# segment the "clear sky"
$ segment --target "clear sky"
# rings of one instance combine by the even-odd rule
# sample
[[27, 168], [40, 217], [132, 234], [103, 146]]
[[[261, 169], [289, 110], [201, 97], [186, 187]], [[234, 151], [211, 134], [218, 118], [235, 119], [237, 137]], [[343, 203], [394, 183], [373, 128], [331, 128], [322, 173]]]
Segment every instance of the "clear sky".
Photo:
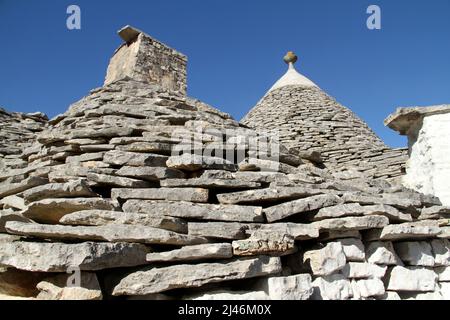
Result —
[[[297, 69], [344, 105], [350, 108], [367, 122], [384, 141], [392, 146], [404, 146], [407, 140], [383, 126], [383, 119], [400, 106], [421, 106], [450, 103], [450, 0], [417, 1], [403, 0], [285, 0], [281, 1], [255, 0], [149, 0], [145, 1], [55, 0], [26, 1], [22, 0], [0, 0], [0, 105], [11, 111], [33, 112], [42, 111], [52, 117], [65, 111], [70, 104], [88, 94], [89, 90], [102, 85], [109, 58], [121, 42], [115, 31], [127, 24], [137, 27], [188, 56], [188, 93], [230, 114], [239, 120], [287, 69], [281, 59], [289, 49], [298, 53]], [[373, 3], [381, 7], [382, 30], [370, 30], [366, 27], [367, 7]], [[71, 3], [81, 7], [81, 30], [67, 30], [66, 25], [66, 9]]]

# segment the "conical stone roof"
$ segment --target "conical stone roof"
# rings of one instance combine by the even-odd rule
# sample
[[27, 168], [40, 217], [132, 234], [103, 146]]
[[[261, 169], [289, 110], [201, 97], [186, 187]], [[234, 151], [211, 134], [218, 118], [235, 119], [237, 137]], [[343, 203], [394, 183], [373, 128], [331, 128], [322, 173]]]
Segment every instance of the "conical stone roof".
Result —
[[[50, 121], [50, 127], [38, 135], [35, 145], [19, 154], [27, 166], [0, 170], [0, 295], [44, 299], [110, 299], [113, 295], [125, 299], [312, 299], [421, 298], [421, 292], [432, 292], [438, 297], [446, 293], [438, 274], [448, 267], [449, 230], [448, 223], [449, 208], [442, 207], [438, 199], [405, 189], [381, 180], [336, 178], [331, 170], [319, 168], [282, 146], [251, 129], [245, 128], [229, 116], [197, 100], [186, 97], [179, 91], [170, 91], [157, 84], [125, 77], [106, 84], [70, 107], [68, 111]], [[81, 270], [79, 286], [67, 286], [68, 270]], [[389, 274], [386, 265], [393, 267]]]
[[387, 178], [396, 177], [403, 174], [404, 164], [406, 160], [406, 149], [395, 150], [388, 148], [376, 134], [370, 129], [368, 125], [349, 109], [340, 104], [311, 81], [296, 71], [292, 62], [289, 62], [289, 70], [243, 118], [240, 122], [251, 128], [265, 130], [270, 130], [279, 135], [281, 142], [286, 146], [302, 153], [320, 152], [322, 159], [327, 166], [336, 170], [345, 170], [350, 169], [365, 173], [366, 176]]

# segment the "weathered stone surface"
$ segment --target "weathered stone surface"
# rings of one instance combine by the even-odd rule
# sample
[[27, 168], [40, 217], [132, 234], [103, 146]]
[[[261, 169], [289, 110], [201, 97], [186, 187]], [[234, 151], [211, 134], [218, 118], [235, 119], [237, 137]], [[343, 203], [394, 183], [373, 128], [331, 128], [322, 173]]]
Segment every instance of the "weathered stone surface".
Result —
[[65, 215], [60, 219], [59, 223], [68, 225], [95, 226], [100, 226], [112, 224], [117, 224], [136, 225], [152, 227], [169, 230], [180, 233], [187, 233], [187, 223], [181, 219], [167, 216], [152, 216], [145, 214], [128, 212], [124, 212], [100, 210], [84, 210]]
[[183, 297], [183, 300], [221, 300], [225, 301], [242, 300], [240, 301], [247, 300], [270, 300], [269, 296], [263, 291], [252, 291], [248, 292], [240, 291], [213, 291], [208, 293], [191, 296], [187, 296]]
[[144, 271], [140, 271], [133, 273], [122, 279], [118, 285], [114, 288], [113, 295], [142, 295], [156, 293], [178, 288], [183, 288], [198, 287], [208, 283], [214, 283], [229, 280], [233, 280], [257, 277], [281, 272], [281, 265], [280, 258], [263, 256], [261, 257], [235, 260], [230, 262], [222, 263], [209, 263], [193, 265], [179, 265], [162, 268], [155, 268]]
[[68, 164], [76, 164], [81, 162], [92, 161], [101, 161], [103, 158], [105, 153], [103, 152], [98, 152], [96, 153], [85, 153], [81, 155], [75, 156], [71, 156], [67, 157], [65, 162]]
[[8, 209], [12, 208], [20, 210], [22, 210], [26, 208], [26, 206], [23, 198], [19, 197], [15, 195], [10, 195], [12, 196], [8, 196], [0, 200], [0, 208], [2, 205], [4, 209]]
[[63, 216], [70, 213], [83, 210], [110, 210], [115, 211], [118, 206], [108, 199], [96, 198], [60, 198], [56, 199], [46, 199], [30, 203], [27, 209], [22, 212], [23, 216], [24, 216], [37, 222], [44, 223], [58, 223]]
[[144, 141], [142, 142], [135, 142], [125, 145], [120, 145], [116, 147], [117, 150], [133, 152], [142, 152], [162, 154], [170, 155], [172, 149], [172, 145], [171, 144], [156, 142], [148, 142]]
[[269, 234], [274, 233], [285, 234], [291, 236], [296, 240], [306, 240], [316, 238], [319, 236], [319, 230], [315, 227], [310, 224], [288, 223], [273, 223], [271, 224], [247, 224], [248, 228], [245, 232], [251, 236], [255, 231], [261, 231]]
[[401, 291], [431, 292], [437, 290], [437, 282], [438, 276], [434, 271], [423, 268], [417, 267], [411, 267], [407, 268], [399, 266], [395, 266], [392, 270], [387, 288], [388, 290]]
[[233, 222], [188, 222], [188, 234], [192, 236], [198, 237], [202, 237], [222, 239], [237, 240], [246, 238], [245, 230], [249, 228], [244, 224]]
[[352, 293], [351, 285], [350, 281], [340, 274], [334, 274], [329, 276], [321, 277], [316, 278], [312, 283], [314, 291], [311, 300], [345, 300], [351, 298], [353, 294]]
[[[191, 187], [214, 188], [232, 189], [251, 188], [257, 188], [261, 186], [261, 183], [234, 179], [211, 179], [200, 177], [201, 178], [179, 179], [168, 179], [160, 182], [162, 187]], [[224, 202], [218, 201], [222, 203], [226, 203]], [[222, 196], [221, 194], [217, 196]]]
[[237, 171], [237, 165], [225, 159], [217, 157], [210, 157], [193, 154], [185, 153], [180, 156], [172, 156], [167, 160], [166, 165], [170, 168], [188, 171], [196, 171], [202, 169], [213, 169], [220, 170]]
[[108, 164], [126, 166], [141, 166], [160, 167], [164, 167], [168, 157], [166, 156], [155, 154], [139, 153], [122, 151], [116, 150], [108, 151], [104, 156], [103, 161]]
[[145, 246], [140, 244], [120, 243], [100, 243], [88, 242], [77, 244], [20, 242], [16, 241], [11, 243], [0, 243], [0, 265], [4, 266], [13, 267], [17, 269], [38, 272], [66, 272], [69, 267], [78, 267], [82, 270], [98, 270], [112, 268], [136, 266], [146, 264], [145, 256], [149, 251]]
[[360, 239], [354, 238], [342, 238], [344, 239], [339, 239], [335, 241], [338, 242], [343, 246], [344, 253], [347, 261], [365, 261], [365, 250], [364, 245]]
[[123, 206], [123, 210], [126, 212], [138, 212], [147, 214], [151, 216], [158, 216], [163, 215], [191, 219], [208, 220], [246, 222], [263, 222], [262, 208], [260, 207], [249, 206], [227, 205], [206, 204], [186, 202], [161, 202], [137, 200], [128, 200]]
[[366, 205], [379, 205], [377, 204], [387, 205], [402, 209], [415, 210], [416, 207], [420, 207], [421, 203], [418, 199], [406, 198], [389, 194], [384, 194], [381, 196], [370, 195], [365, 195], [357, 193], [345, 193], [342, 198], [345, 203], [358, 203]]
[[48, 198], [80, 197], [94, 197], [99, 196], [92, 191], [88, 184], [85, 180], [80, 179], [80, 180], [71, 181], [66, 183], [52, 183], [39, 186], [26, 190], [23, 195], [26, 202], [28, 203]]
[[359, 231], [355, 230], [342, 231], [336, 230], [329, 230], [327, 231], [322, 231], [320, 234], [319, 240], [322, 241], [329, 241], [339, 239], [352, 238], [357, 239], [361, 239], [361, 234]]
[[264, 209], [264, 212], [268, 221], [271, 222], [277, 221], [291, 216], [296, 214], [310, 211], [318, 209], [324, 207], [331, 206], [341, 202], [340, 197], [333, 195], [318, 195], [310, 197], [292, 201], [277, 205]]
[[47, 183], [48, 181], [47, 179], [39, 177], [30, 177], [17, 183], [11, 183], [7, 180], [1, 183], [0, 184], [0, 198], [19, 193], [31, 188]]
[[383, 278], [386, 272], [387, 268], [386, 266], [379, 266], [375, 264], [360, 262], [348, 262], [342, 270], [343, 275], [348, 278], [360, 279], [369, 278]]
[[154, 200], [181, 201], [195, 202], [204, 203], [208, 202], [209, 193], [208, 189], [198, 188], [155, 188], [133, 189], [122, 188], [118, 189], [111, 189], [111, 197], [114, 199], [119, 199], [126, 200], [131, 199]]
[[335, 206], [323, 208], [318, 211], [314, 216], [314, 220], [320, 220], [330, 218], [334, 218], [350, 216], [375, 215], [382, 215], [388, 217], [392, 221], [412, 221], [412, 215], [403, 213], [391, 206], [380, 204], [382, 205], [362, 206], [358, 203], [348, 203], [346, 204], [340, 204]]
[[[6, 234], [0, 233], [0, 243], [10, 243], [15, 241], [19, 241], [21, 237], [13, 235]], [[7, 230], [3, 231], [6, 232], [6, 231]]]
[[307, 197], [319, 194], [323, 192], [321, 190], [304, 188], [305, 187], [280, 187], [276, 188], [269, 188], [254, 190], [249, 190], [238, 192], [221, 194], [217, 195], [217, 197], [220, 203], [228, 204], [249, 203], [257, 203], [274, 201], [289, 200]]
[[366, 247], [366, 257], [368, 262], [371, 263], [383, 265], [403, 265], [400, 259], [395, 252], [392, 242], [370, 242]]
[[448, 267], [436, 267], [434, 270], [438, 275], [440, 283], [441, 282], [450, 282], [450, 267], [446, 266]]
[[398, 242], [394, 244], [395, 251], [401, 259], [406, 265], [419, 266], [434, 266], [435, 260], [432, 253], [432, 249], [430, 244], [424, 241], [418, 242]]
[[149, 181], [156, 181], [164, 179], [171, 179], [184, 178], [185, 176], [183, 172], [178, 170], [164, 167], [147, 167], [149, 166], [142, 167], [124, 166], [116, 171], [115, 175], [128, 177], [131, 178], [136, 178]]
[[383, 282], [379, 279], [369, 279], [365, 280], [353, 280], [351, 283], [352, 290], [354, 299], [366, 298], [373, 297], [382, 296], [385, 294], [385, 290]]
[[233, 252], [231, 244], [227, 243], [215, 243], [213, 244], [204, 244], [188, 246], [183, 247], [180, 249], [169, 251], [151, 253], [147, 254], [147, 261], [152, 262], [166, 262], [189, 261], [203, 260], [214, 259], [225, 259], [233, 257]]
[[105, 186], [109, 186], [129, 188], [145, 188], [151, 186], [149, 182], [141, 180], [129, 178], [103, 174], [89, 173], [86, 176], [89, 181], [92, 181], [99, 185]]
[[366, 235], [367, 239], [371, 240], [375, 240], [379, 239], [384, 240], [397, 240], [420, 239], [434, 237], [440, 234], [441, 230], [437, 222], [428, 220], [426, 221], [399, 224], [393, 225], [385, 225], [382, 229], [376, 230], [370, 230]]
[[4, 211], [0, 210], [0, 232], [6, 232], [5, 226], [7, 222], [13, 221], [26, 222], [32, 222], [31, 220], [25, 217], [19, 212], [10, 210], [6, 210]]
[[314, 215], [314, 220], [321, 220], [330, 218], [334, 218], [350, 216], [362, 216], [365, 212], [364, 207], [357, 203], [351, 203], [347, 204], [339, 204], [339, 205], [322, 208]]
[[443, 218], [449, 218], [450, 216], [450, 207], [444, 206], [435, 206], [431, 207], [428, 207], [422, 208], [421, 212], [418, 218], [420, 220], [436, 219]]
[[294, 240], [294, 237], [288, 234], [276, 232], [267, 232], [259, 230], [252, 233], [250, 238], [242, 240], [236, 240], [232, 242], [233, 250], [233, 254], [236, 256], [249, 256], [260, 255], [281, 256], [292, 253], [296, 251]]
[[304, 253], [303, 260], [305, 262], [309, 261], [310, 266], [314, 275], [322, 276], [326, 276], [336, 272], [344, 268], [346, 263], [346, 258], [341, 244], [337, 242], [331, 242], [321, 249], [308, 251]]
[[323, 220], [312, 223], [322, 232], [322, 230], [336, 230], [340, 231], [359, 230], [363, 230], [377, 228], [381, 228], [386, 226], [390, 223], [387, 217], [381, 216], [365, 216], [361, 217], [354, 217], [336, 218]]
[[87, 240], [98, 241], [144, 243], [151, 244], [184, 245], [206, 243], [205, 239], [193, 236], [181, 234], [162, 229], [133, 225], [124, 225], [114, 224], [103, 226], [91, 226], [87, 227], [83, 226], [45, 225], [44, 224], [13, 222], [7, 222], [5, 228], [9, 233], [19, 235], [26, 235], [46, 239], [69, 240]]
[[308, 300], [313, 293], [313, 291], [311, 275], [307, 274], [299, 274], [291, 276], [283, 277], [271, 277], [260, 280], [258, 284], [268, 295], [272, 300]]
[[80, 273], [80, 283], [76, 283], [75, 281], [71, 281], [70, 276], [62, 274], [47, 278], [38, 283], [37, 287], [40, 291], [36, 299], [45, 300], [102, 300], [102, 292], [97, 278], [95, 273], [85, 272]]
[[434, 256], [436, 266], [450, 266], [450, 241], [446, 239], [435, 239], [431, 241], [431, 245]]

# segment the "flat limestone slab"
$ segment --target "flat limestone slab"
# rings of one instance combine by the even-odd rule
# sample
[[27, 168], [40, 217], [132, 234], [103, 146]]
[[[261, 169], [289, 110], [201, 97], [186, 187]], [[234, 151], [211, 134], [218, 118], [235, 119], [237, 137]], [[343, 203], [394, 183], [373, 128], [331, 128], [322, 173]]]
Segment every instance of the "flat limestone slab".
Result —
[[115, 188], [111, 190], [111, 199], [119, 199], [126, 200], [130, 199], [153, 200], [182, 201], [197, 202], [204, 203], [208, 202], [209, 193], [208, 189], [196, 188], [142, 188], [137, 189], [131, 188], [123, 188], [117, 189]]
[[315, 226], [311, 224], [307, 224], [291, 223], [286, 223], [259, 224], [247, 224], [248, 228], [245, 232], [251, 236], [254, 232], [261, 231], [268, 233], [277, 233], [287, 235], [292, 237], [296, 240], [305, 240], [317, 238], [319, 237], [319, 229]]
[[140, 213], [124, 212], [101, 210], [84, 210], [65, 215], [60, 219], [59, 223], [66, 225], [93, 226], [99, 226], [113, 224], [117, 224], [136, 225], [152, 227], [169, 230], [180, 233], [187, 233], [187, 223], [182, 219], [166, 216], [152, 216]]
[[65, 183], [53, 183], [37, 186], [27, 190], [24, 192], [23, 196], [27, 204], [28, 203], [41, 200], [48, 198], [80, 197], [98, 197], [98, 195], [92, 191], [88, 184], [85, 180], [78, 180], [72, 181]]
[[193, 265], [178, 265], [162, 268], [155, 268], [143, 271], [139, 271], [131, 274], [121, 280], [119, 284], [113, 289], [113, 296], [126, 295], [143, 295], [162, 292], [173, 289], [198, 287], [210, 283], [215, 283], [224, 281], [258, 277], [271, 274], [277, 274], [282, 270], [280, 258], [274, 257], [261, 256], [256, 258], [234, 260], [234, 261], [223, 263], [208, 263]]
[[118, 208], [110, 199], [94, 198], [59, 198], [57, 199], [46, 199], [34, 202], [29, 205], [27, 209], [22, 212], [23, 216], [40, 223], [58, 223], [61, 218], [65, 215], [76, 211], [97, 209], [114, 211]]
[[118, 187], [131, 188], [144, 188], [152, 186], [149, 182], [141, 180], [130, 178], [112, 175], [101, 174], [93, 173], [87, 173], [87, 179], [94, 182], [99, 185], [108, 186]]
[[246, 238], [245, 230], [249, 227], [243, 224], [236, 222], [188, 222], [188, 234], [192, 236], [222, 239], [237, 240]]
[[277, 188], [269, 188], [254, 190], [249, 190], [238, 192], [221, 194], [217, 195], [219, 202], [225, 204], [253, 203], [267, 202], [272, 201], [289, 200], [301, 198], [316, 195], [323, 193], [323, 191], [316, 189], [301, 187], [279, 187]]
[[241, 240], [236, 240], [232, 242], [233, 250], [233, 254], [236, 256], [255, 256], [260, 255], [281, 256], [294, 253], [297, 250], [295, 244], [294, 237], [283, 233], [271, 232], [257, 231], [252, 234], [250, 238]]
[[374, 216], [352, 217], [338, 218], [328, 219], [315, 222], [312, 224], [315, 226], [321, 231], [330, 231], [328, 230], [342, 231], [363, 230], [377, 228], [383, 228], [389, 224], [389, 219], [383, 216], [379, 216]]
[[437, 221], [430, 221], [424, 220], [424, 221], [409, 223], [405, 223], [393, 225], [386, 225], [383, 229], [379, 229], [369, 230], [365, 236], [366, 240], [394, 240], [417, 239], [432, 238], [438, 236], [441, 232]]
[[271, 222], [278, 221], [296, 214], [311, 211], [325, 207], [335, 205], [343, 201], [337, 196], [325, 194], [327, 195], [318, 195], [292, 201], [264, 209], [264, 212], [268, 221]]
[[80, 226], [47, 225], [31, 223], [15, 222], [7, 222], [5, 227], [9, 234], [24, 235], [47, 239], [68, 240], [87, 240], [98, 241], [121, 242], [143, 243], [152, 244], [182, 245], [197, 244], [208, 242], [205, 239], [198, 237], [183, 234], [179, 234], [171, 231], [150, 227], [146, 227], [134, 225], [123, 225], [89, 226], [90, 227]]
[[69, 267], [78, 267], [82, 270], [99, 270], [111, 268], [128, 267], [142, 265], [147, 263], [145, 257], [149, 250], [146, 246], [140, 244], [120, 243], [101, 243], [87, 242], [76, 244], [33, 242], [17, 242], [0, 243], [0, 265], [28, 271], [39, 272], [66, 272]]
[[123, 206], [123, 210], [126, 212], [138, 212], [147, 214], [153, 216], [158, 216], [162, 215], [174, 217], [204, 220], [210, 220], [236, 222], [260, 222], [264, 221], [261, 207], [230, 205], [208, 204], [195, 203], [182, 201], [178, 202], [161, 202], [141, 200], [128, 200]]
[[0, 184], [0, 198], [1, 198], [21, 192], [34, 187], [48, 183], [48, 180], [40, 177], [34, 177], [34, 176], [26, 179], [20, 182], [16, 183], [9, 183], [5, 181]]
[[164, 262], [187, 261], [203, 260], [212, 259], [225, 259], [233, 257], [233, 252], [231, 244], [227, 243], [215, 243], [213, 244], [204, 244], [188, 246], [185, 246], [180, 249], [170, 251], [160, 252], [151, 253], [147, 254], [147, 261], [152, 262]]
[[157, 154], [143, 153], [129, 152], [125, 151], [113, 150], [105, 153], [103, 161], [106, 163], [114, 165], [131, 166], [142, 166], [161, 167], [165, 166], [165, 163], [169, 157]]
[[246, 188], [257, 188], [261, 186], [261, 184], [257, 182], [252, 182], [235, 179], [219, 179], [197, 178], [193, 178], [189, 179], [167, 179], [161, 182], [162, 187], [191, 187], [214, 188], [235, 189]]
[[416, 122], [422, 118], [426, 116], [441, 114], [450, 113], [450, 105], [438, 105], [440, 106], [424, 107], [416, 107], [398, 108], [394, 113], [390, 115], [384, 120], [384, 124], [390, 128], [398, 132], [402, 135], [406, 135], [408, 130], [411, 128], [412, 124]]
[[122, 176], [150, 181], [156, 181], [164, 179], [175, 179], [184, 178], [185, 174], [181, 171], [164, 167], [142, 167], [124, 166], [114, 173], [116, 176]]

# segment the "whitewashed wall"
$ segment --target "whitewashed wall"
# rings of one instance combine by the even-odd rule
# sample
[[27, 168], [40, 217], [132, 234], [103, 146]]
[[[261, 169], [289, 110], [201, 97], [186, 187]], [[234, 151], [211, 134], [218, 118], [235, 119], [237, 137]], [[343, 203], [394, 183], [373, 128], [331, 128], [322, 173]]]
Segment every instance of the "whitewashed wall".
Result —
[[444, 205], [450, 205], [450, 113], [424, 116], [423, 121], [418, 121], [409, 131], [410, 158], [407, 164], [407, 173], [403, 181], [405, 186], [409, 187], [426, 194], [432, 194], [439, 197]]

